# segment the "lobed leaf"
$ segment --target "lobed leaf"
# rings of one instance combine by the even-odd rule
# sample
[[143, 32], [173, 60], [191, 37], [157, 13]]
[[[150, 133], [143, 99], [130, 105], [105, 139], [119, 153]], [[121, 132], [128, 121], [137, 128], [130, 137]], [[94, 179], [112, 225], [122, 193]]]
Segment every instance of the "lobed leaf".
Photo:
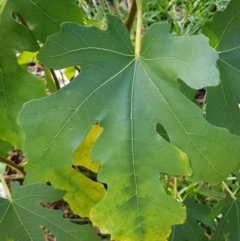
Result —
[[207, 114], [206, 116], [207, 120], [217, 126], [224, 127], [230, 130], [231, 133], [240, 135], [240, 95], [240, 62], [239, 56], [240, 40], [239, 36], [240, 32], [240, 2], [237, 0], [232, 0], [224, 12], [219, 12], [215, 14], [212, 22], [206, 24], [203, 30], [204, 34], [209, 37], [211, 45], [215, 48], [219, 55], [218, 66], [222, 83], [218, 86], [213, 88], [208, 88], [207, 93]]
[[[30, 240], [39, 241], [43, 241], [45, 232], [41, 227], [45, 227], [56, 237], [58, 241], [69, 240], [75, 241], [87, 240], [85, 241], [94, 240], [100, 240], [91, 226], [89, 225], [80, 226], [72, 223], [63, 218], [62, 219], [61, 211], [45, 209], [39, 204], [45, 202], [51, 202], [59, 200], [65, 191], [55, 190], [51, 187], [44, 184], [37, 184], [27, 185], [23, 187], [20, 187], [19, 183], [15, 182], [12, 185], [12, 200], [4, 199], [0, 198], [0, 221], [1, 239], [4, 240], [10, 239], [17, 240], [32, 241]], [[10, 224], [14, 221], [14, 225]]]
[[221, 214], [221, 218], [217, 226], [216, 231], [213, 235], [211, 239], [211, 241], [227, 240], [240, 240], [240, 231], [239, 227], [240, 219], [239, 213], [240, 203], [240, 196], [238, 195], [236, 200], [233, 199], [229, 196], [219, 202], [218, 205], [213, 208], [211, 214], [208, 219], [212, 219], [215, 218], [220, 214]]
[[[50, 36], [37, 57], [49, 68], [61, 68], [76, 65], [81, 65], [81, 73], [68, 85], [51, 96], [26, 104], [19, 116], [19, 123], [26, 133], [25, 147], [24, 151], [29, 162], [50, 169], [67, 166], [73, 162], [73, 154], [78, 145], [84, 139], [92, 125], [97, 122], [104, 130], [94, 146], [92, 154], [93, 161], [101, 161], [103, 164], [99, 172], [99, 180], [107, 184], [107, 194], [93, 209], [90, 216], [95, 226], [99, 226], [103, 232], [112, 234], [112, 239], [125, 241], [144, 240], [166, 240], [170, 233], [172, 225], [183, 223], [185, 219], [185, 207], [167, 195], [159, 182], [159, 173], [188, 176], [193, 175], [191, 179], [195, 181], [203, 180], [212, 183], [217, 183], [226, 178], [239, 162], [240, 153], [238, 149], [240, 138], [231, 134], [226, 130], [212, 126], [204, 118], [200, 109], [182, 94], [178, 80], [182, 80], [192, 88], [200, 88], [207, 85], [212, 86], [218, 84], [219, 78], [215, 65], [218, 55], [209, 45], [205, 36], [171, 37], [166, 23], [153, 24], [143, 38], [140, 58], [135, 58], [132, 44], [127, 31], [121, 21], [114, 17], [108, 16], [108, 27], [105, 32], [94, 27], [87, 28], [71, 23], [62, 24], [60, 33]], [[158, 134], [156, 128], [159, 123], [161, 127], [159, 131], [165, 135]], [[54, 121], [54, 125], [46, 125], [47, 120]], [[221, 160], [228, 160], [228, 166]]]
[[[22, 149], [24, 134], [17, 124], [16, 120], [19, 112], [23, 105], [27, 101], [45, 96], [45, 87], [43, 82], [19, 66], [16, 55], [24, 51], [37, 52], [39, 48], [37, 41], [45, 42], [47, 36], [58, 31], [62, 22], [70, 21], [82, 23], [82, 12], [77, 6], [74, 0], [61, 0], [57, 2], [45, 0], [40, 1], [36, 0], [21, 0], [21, 2], [13, 0], [9, 0], [4, 3], [2, 11], [0, 13], [0, 76], [0, 111], [1, 113], [0, 138], [11, 143], [15, 147]], [[17, 19], [21, 20], [22, 24], [18, 23]]]
[[189, 198], [183, 203], [186, 205], [187, 209], [187, 217], [186, 222], [182, 225], [178, 225], [173, 227], [173, 230], [171, 235], [169, 239], [169, 241], [181, 241], [185, 240], [194, 241], [207, 241], [208, 239], [206, 235], [205, 236], [205, 231], [203, 227], [199, 224], [200, 221], [205, 224], [208, 223], [207, 218], [210, 212], [210, 207], [209, 209], [206, 205], [195, 203], [197, 202], [193, 199]]

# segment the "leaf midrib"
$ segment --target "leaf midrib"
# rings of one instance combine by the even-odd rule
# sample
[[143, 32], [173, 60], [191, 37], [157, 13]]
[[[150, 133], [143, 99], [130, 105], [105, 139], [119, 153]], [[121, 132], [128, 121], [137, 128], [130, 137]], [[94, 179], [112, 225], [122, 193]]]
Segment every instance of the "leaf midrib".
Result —
[[140, 231], [140, 240], [143, 240], [142, 230], [141, 229], [140, 210], [139, 206], [138, 189], [138, 185], [137, 180], [136, 169], [135, 164], [136, 166], [135, 160], [134, 141], [134, 121], [133, 114], [134, 96], [134, 89], [136, 76], [136, 72], [138, 61], [137, 59], [135, 62], [135, 63], [133, 75], [131, 90], [130, 112], [131, 128], [131, 143], [132, 161], [132, 165], [134, 177], [135, 187], [136, 193], [135, 195], [137, 196], [136, 201], [137, 202], [138, 222], [139, 226], [138, 227]]

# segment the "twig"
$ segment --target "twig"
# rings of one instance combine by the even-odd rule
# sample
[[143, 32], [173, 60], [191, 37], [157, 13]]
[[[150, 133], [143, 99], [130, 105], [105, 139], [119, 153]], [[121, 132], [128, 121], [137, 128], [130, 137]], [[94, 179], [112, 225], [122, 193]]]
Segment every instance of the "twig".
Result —
[[225, 182], [222, 182], [223, 185], [230, 195], [232, 199], [237, 200], [237, 198], [236, 197], [226, 184]]
[[73, 67], [79, 72], [77, 73], [80, 73], [80, 68], [76, 66]]
[[28, 28], [29, 28], [26, 22], [22, 16], [20, 14], [16, 13], [15, 14], [19, 20], [21, 24]]
[[135, 17], [137, 12], [137, 7], [136, 2], [137, 1], [133, 0], [132, 3], [128, 17], [126, 21], [125, 20], [125, 25], [127, 28], [130, 33]]
[[23, 167], [20, 166], [15, 164], [15, 163], [9, 160], [8, 160], [5, 158], [1, 156], [0, 157], [0, 162], [4, 163], [11, 168], [22, 175], [24, 177], [26, 173], [25, 172], [23, 168]]
[[21, 174], [21, 177], [19, 174], [16, 174], [12, 175], [5, 175], [3, 176], [6, 181], [12, 181], [23, 180], [24, 178]]
[[53, 69], [50, 69], [50, 71], [52, 75], [57, 88], [58, 89], [60, 89], [60, 85], [57, 77]]

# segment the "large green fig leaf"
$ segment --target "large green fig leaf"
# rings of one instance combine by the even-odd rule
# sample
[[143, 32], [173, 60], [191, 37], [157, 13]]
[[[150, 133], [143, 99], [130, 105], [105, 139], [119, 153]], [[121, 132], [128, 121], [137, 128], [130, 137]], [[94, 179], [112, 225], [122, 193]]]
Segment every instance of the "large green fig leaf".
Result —
[[228, 128], [234, 134], [240, 135], [240, 111], [239, 107], [240, 101], [240, 58], [239, 56], [240, 40], [239, 36], [240, 32], [240, 0], [232, 0], [224, 12], [219, 12], [215, 14], [212, 22], [206, 24], [203, 30], [204, 34], [209, 37], [211, 45], [216, 49], [219, 54], [218, 66], [221, 78], [221, 82], [220, 86], [208, 88], [207, 93], [207, 120], [217, 126]]
[[240, 239], [240, 229], [239, 225], [240, 221], [239, 211], [240, 207], [240, 197], [239, 194], [236, 200], [235, 200], [228, 196], [224, 199], [219, 202], [217, 206], [214, 207], [209, 218], [210, 219], [216, 218], [217, 216], [221, 214], [221, 218], [217, 226], [216, 231], [213, 235], [211, 239], [211, 241], [229, 240], [230, 241], [239, 241]]
[[[189, 165], [190, 158], [193, 171], [193, 180], [204, 180], [215, 184], [226, 178], [239, 162], [240, 158], [240, 138], [231, 134], [227, 130], [214, 127], [205, 120], [200, 109], [181, 93], [178, 78], [194, 89], [219, 84], [218, 72], [215, 66], [218, 54], [209, 45], [205, 36], [173, 37], [169, 34], [168, 25], [164, 23], [155, 24], [150, 27], [143, 39], [140, 57], [135, 56], [127, 30], [119, 19], [108, 16], [108, 29], [104, 32], [94, 27], [87, 28], [71, 23], [63, 24], [59, 33], [48, 38], [38, 57], [48, 67], [57, 69], [79, 64], [82, 68], [78, 77], [65, 87], [51, 96], [26, 103], [19, 117], [19, 122], [26, 134], [24, 151], [29, 161], [45, 168], [54, 169], [72, 164], [75, 149], [84, 138], [93, 124], [97, 122], [105, 129], [92, 150], [92, 159], [103, 163], [99, 173], [99, 180], [108, 185], [107, 194], [92, 210], [91, 215], [94, 225], [99, 226], [103, 232], [111, 233], [112, 239], [128, 241], [142, 240], [165, 240], [170, 233], [172, 225], [183, 223], [185, 218], [185, 208], [166, 194], [159, 180], [159, 173], [190, 176], [192, 171]], [[164, 132], [164, 137], [158, 134], [156, 128], [158, 122]], [[222, 161], [228, 159], [228, 166]]]
[[37, 184], [27, 185], [21, 188], [18, 182], [14, 182], [11, 187], [12, 191], [12, 200], [4, 199], [0, 198], [0, 220], [1, 240], [7, 240], [7, 238], [15, 240], [33, 241], [43, 241], [45, 232], [41, 227], [45, 227], [56, 237], [58, 241], [63, 241], [68, 240], [75, 241], [73, 240], [79, 241], [83, 240], [88, 241], [95, 241], [100, 240], [90, 225], [80, 226], [72, 223], [64, 219], [61, 214], [61, 211], [44, 209], [40, 204], [41, 203], [51, 202], [59, 200], [65, 192], [59, 190], [55, 190], [51, 187], [44, 184]]
[[[0, 16], [0, 95], [0, 109], [1, 115], [0, 134], [0, 138], [9, 142], [14, 146], [22, 149], [24, 134], [17, 124], [16, 118], [24, 103], [30, 100], [45, 96], [45, 88], [43, 82], [19, 66], [16, 55], [26, 50], [31, 52], [38, 51], [39, 47], [37, 41], [45, 42], [48, 35], [56, 32], [60, 29], [60, 24], [66, 21], [73, 21], [78, 23], [82, 23], [82, 13], [73, 0], [61, 0], [57, 2], [45, 0], [41, 1], [33, 0], [34, 1], [26, 0], [17, 1], [15, 0], [7, 0], [5, 3]], [[15, 19], [20, 19], [24, 25], [19, 24]]]

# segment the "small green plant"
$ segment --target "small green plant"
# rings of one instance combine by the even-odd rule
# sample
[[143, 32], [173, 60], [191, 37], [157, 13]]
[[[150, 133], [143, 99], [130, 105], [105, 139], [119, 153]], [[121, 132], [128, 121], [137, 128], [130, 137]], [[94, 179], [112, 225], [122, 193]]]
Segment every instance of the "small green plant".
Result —
[[[160, 3], [137, 0], [133, 4], [125, 23], [116, 16], [106, 14], [106, 24], [102, 25], [97, 17], [92, 22], [87, 19], [104, 12], [106, 5], [94, 5], [94, 11], [88, 9], [86, 3], [69, 0], [59, 0], [57, 5], [52, 1], [24, 1], [20, 4], [13, 0], [4, 1], [0, 17], [0, 108], [2, 115], [0, 127], [0, 161], [25, 176], [24, 185], [14, 182], [9, 187], [4, 177], [4, 167], [0, 167], [0, 179], [8, 198], [0, 198], [0, 231], [2, 240], [43, 240], [47, 229], [59, 240], [83, 240], [92, 241], [106, 239], [122, 241], [176, 241], [185, 240], [198, 241], [209, 240], [218, 241], [223, 239], [240, 240], [238, 229], [240, 200], [239, 191], [240, 138], [239, 81], [239, 19], [240, 1], [232, 0], [224, 12], [217, 12], [212, 21], [205, 24], [201, 35], [176, 36], [170, 34], [171, 30], [167, 22], [152, 23], [147, 16]], [[73, 212], [83, 218], [87, 218], [91, 224], [77, 225], [62, 218], [58, 211], [44, 209], [44, 204], [62, 199], [67, 201]], [[67, 85], [61, 89], [54, 71], [66, 68], [78, 71], [77, 76]], [[41, 80], [27, 71], [23, 59], [27, 56], [45, 68], [45, 79]], [[13, 147], [23, 150], [27, 160], [23, 165], [19, 166], [6, 159], [6, 153]], [[207, 89], [205, 116], [202, 108], [194, 102], [195, 91], [203, 87]], [[182, 19], [183, 25], [174, 32], [189, 35], [199, 31], [205, 20], [193, 28]], [[195, 5], [210, 7], [210, 3], [187, 1], [195, 12]], [[136, 27], [131, 34], [132, 20], [136, 13]], [[184, 13], [183, 1], [174, 1], [176, 7], [179, 3]], [[143, 22], [148, 29], [143, 32]], [[134, 45], [130, 36], [134, 33]], [[93, 226], [99, 227], [98, 234]], [[205, 12], [198, 15], [204, 18]]]
[[145, 26], [149, 26], [150, 24], [155, 23], [161, 21], [167, 21], [170, 23], [172, 34], [177, 35], [189, 35], [198, 34], [201, 30], [205, 23], [209, 21], [212, 17], [216, 11], [222, 11], [226, 7], [230, 0], [183, 0], [174, 0], [170, 1], [166, 0], [156, 0], [154, 1], [144, 1], [145, 12], [143, 16]]

